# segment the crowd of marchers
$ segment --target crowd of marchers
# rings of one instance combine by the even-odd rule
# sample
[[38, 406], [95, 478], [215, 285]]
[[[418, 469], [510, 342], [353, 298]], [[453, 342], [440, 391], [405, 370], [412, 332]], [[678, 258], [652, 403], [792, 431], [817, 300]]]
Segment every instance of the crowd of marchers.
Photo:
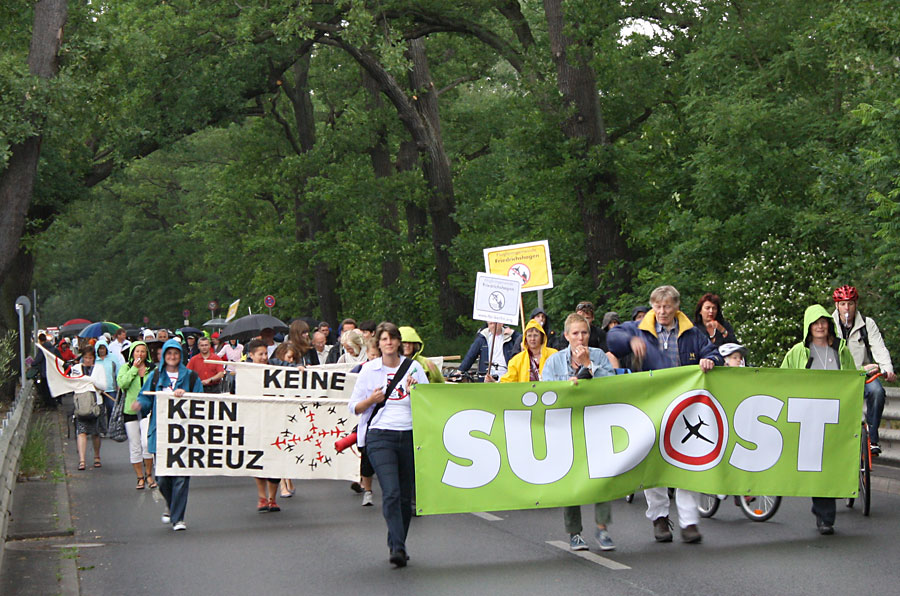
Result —
[[[424, 354], [425, 343], [413, 327], [346, 318], [335, 328], [323, 321], [313, 328], [304, 319], [293, 320], [286, 335], [265, 327], [244, 345], [235, 339], [221, 341], [218, 333], [202, 334], [146, 328], [131, 342], [124, 330], [95, 339], [78, 341], [40, 333], [40, 343], [63, 362], [67, 371], [90, 377], [105, 408], [97, 418], [75, 419], [80, 470], [87, 470], [87, 439], [93, 443], [93, 468], [101, 468], [100, 448], [109, 410], [122, 399], [129, 447], [129, 459], [137, 478], [136, 489], [159, 488], [168, 504], [161, 521], [183, 531], [190, 477], [154, 477], [156, 395], [169, 392], [178, 397], [186, 392], [234, 393], [236, 361], [302, 367], [336, 363], [350, 364], [359, 375], [348, 408], [360, 419], [355, 435], [360, 457], [360, 479], [350, 487], [362, 495], [363, 506], [373, 505], [372, 478], [377, 476], [388, 534], [389, 563], [402, 568], [409, 560], [406, 538], [414, 511], [414, 465], [410, 390], [415, 384], [450, 381], [507, 382], [574, 381], [610, 375], [695, 365], [705, 373], [717, 366], [747, 366], [752, 350], [741, 344], [724, 314], [721, 298], [709, 292], [700, 297], [691, 316], [682, 311], [680, 293], [672, 286], [659, 286], [649, 295], [649, 305], [636, 305], [626, 320], [616, 312], [606, 312], [597, 326], [592, 302], [582, 301], [565, 317], [561, 332], [553, 328], [546, 310], [537, 307], [530, 314], [522, 332], [498, 322], [489, 322], [479, 332], [457, 368], [445, 376]], [[859, 312], [857, 289], [845, 285], [834, 290], [832, 311], [818, 304], [809, 306], [803, 314], [798, 341], [783, 357], [782, 368], [821, 370], [864, 370], [867, 374], [895, 381], [891, 358], [875, 321]], [[644, 490], [655, 541], [672, 542], [674, 525], [670, 518], [670, 491], [663, 487]], [[687, 543], [700, 543], [698, 493], [675, 488], [674, 497], [681, 539]], [[873, 457], [880, 453], [878, 433], [886, 393], [877, 378], [865, 384], [866, 417]], [[295, 495], [292, 479], [257, 478], [257, 512], [280, 512], [278, 500]], [[613, 550], [610, 502], [594, 504], [595, 540], [599, 550]], [[587, 550], [580, 505], [562, 509], [571, 550]], [[814, 497], [811, 506], [820, 534], [834, 534], [835, 499]], [[40, 350], [32, 365], [42, 379], [46, 401], [54, 403], [46, 389], [46, 359]]]

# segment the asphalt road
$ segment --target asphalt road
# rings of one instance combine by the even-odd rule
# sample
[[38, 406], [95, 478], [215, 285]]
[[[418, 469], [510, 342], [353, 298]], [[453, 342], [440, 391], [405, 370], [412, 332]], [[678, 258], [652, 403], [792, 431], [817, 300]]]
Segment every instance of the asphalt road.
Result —
[[[257, 514], [254, 480], [247, 478], [193, 478], [186, 519], [188, 531], [175, 533], [159, 519], [164, 505], [157, 491], [135, 490], [126, 445], [104, 441], [102, 469], [77, 472], [73, 441], [64, 442], [72, 518], [75, 526], [81, 594], [286, 594], [560, 594], [565, 592], [615, 595], [650, 594], [731, 594], [816, 595], [864, 593], [895, 594], [900, 590], [900, 543], [895, 539], [900, 526], [900, 496], [876, 491], [870, 518], [839, 503], [835, 536], [818, 536], [808, 499], [788, 498], [772, 521], [757, 524], [746, 519], [730, 501], [723, 504], [713, 520], [702, 520], [703, 544], [655, 544], [641, 494], [632, 505], [620, 500], [613, 505], [612, 534], [618, 550], [600, 555], [595, 545], [587, 559], [551, 543], [567, 541], [560, 509], [432, 516], [413, 519], [408, 546], [412, 561], [406, 569], [393, 569], [387, 562], [386, 532], [376, 488], [376, 507], [364, 507], [345, 481], [298, 482], [296, 497], [280, 500], [281, 513]], [[592, 520], [592, 508], [583, 508], [584, 521]]]

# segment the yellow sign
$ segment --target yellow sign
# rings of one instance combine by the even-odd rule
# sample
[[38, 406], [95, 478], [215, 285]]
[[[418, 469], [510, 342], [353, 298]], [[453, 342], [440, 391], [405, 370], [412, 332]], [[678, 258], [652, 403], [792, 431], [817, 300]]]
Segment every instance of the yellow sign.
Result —
[[236, 316], [238, 308], [240, 303], [240, 298], [232, 303], [229, 307], [228, 312], [226, 317], [226, 321], [230, 322]]
[[488, 273], [510, 277], [515, 277], [522, 281], [522, 292], [553, 288], [553, 280], [548, 242], [544, 241], [519, 244], [484, 249], [485, 268]]

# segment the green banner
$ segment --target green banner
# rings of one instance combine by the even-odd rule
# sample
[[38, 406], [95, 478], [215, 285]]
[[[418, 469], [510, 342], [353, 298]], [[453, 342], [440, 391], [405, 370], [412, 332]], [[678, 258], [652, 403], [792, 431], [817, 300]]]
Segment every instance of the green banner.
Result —
[[668, 486], [715, 494], [850, 497], [857, 494], [863, 388], [863, 375], [852, 371], [822, 371], [717, 367], [706, 375], [696, 366], [579, 381], [462, 385], [419, 385], [412, 394], [415, 450], [417, 508], [421, 514], [435, 514], [554, 507], [609, 501], [645, 488]]

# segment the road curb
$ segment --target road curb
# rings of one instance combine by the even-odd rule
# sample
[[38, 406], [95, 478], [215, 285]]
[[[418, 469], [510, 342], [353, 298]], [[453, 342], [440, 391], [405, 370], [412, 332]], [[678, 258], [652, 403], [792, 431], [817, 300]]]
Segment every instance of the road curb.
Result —
[[[69, 488], [69, 472], [66, 467], [66, 458], [63, 450], [62, 439], [62, 429], [67, 426], [67, 416], [65, 410], [61, 407], [56, 410], [57, 427], [53, 437], [54, 448], [60, 459], [64, 481], [57, 483], [56, 494], [59, 518], [66, 530], [74, 528], [71, 516]], [[60, 557], [60, 594], [64, 596], [79, 596], [80, 590], [77, 566], [77, 562], [75, 558]]]

